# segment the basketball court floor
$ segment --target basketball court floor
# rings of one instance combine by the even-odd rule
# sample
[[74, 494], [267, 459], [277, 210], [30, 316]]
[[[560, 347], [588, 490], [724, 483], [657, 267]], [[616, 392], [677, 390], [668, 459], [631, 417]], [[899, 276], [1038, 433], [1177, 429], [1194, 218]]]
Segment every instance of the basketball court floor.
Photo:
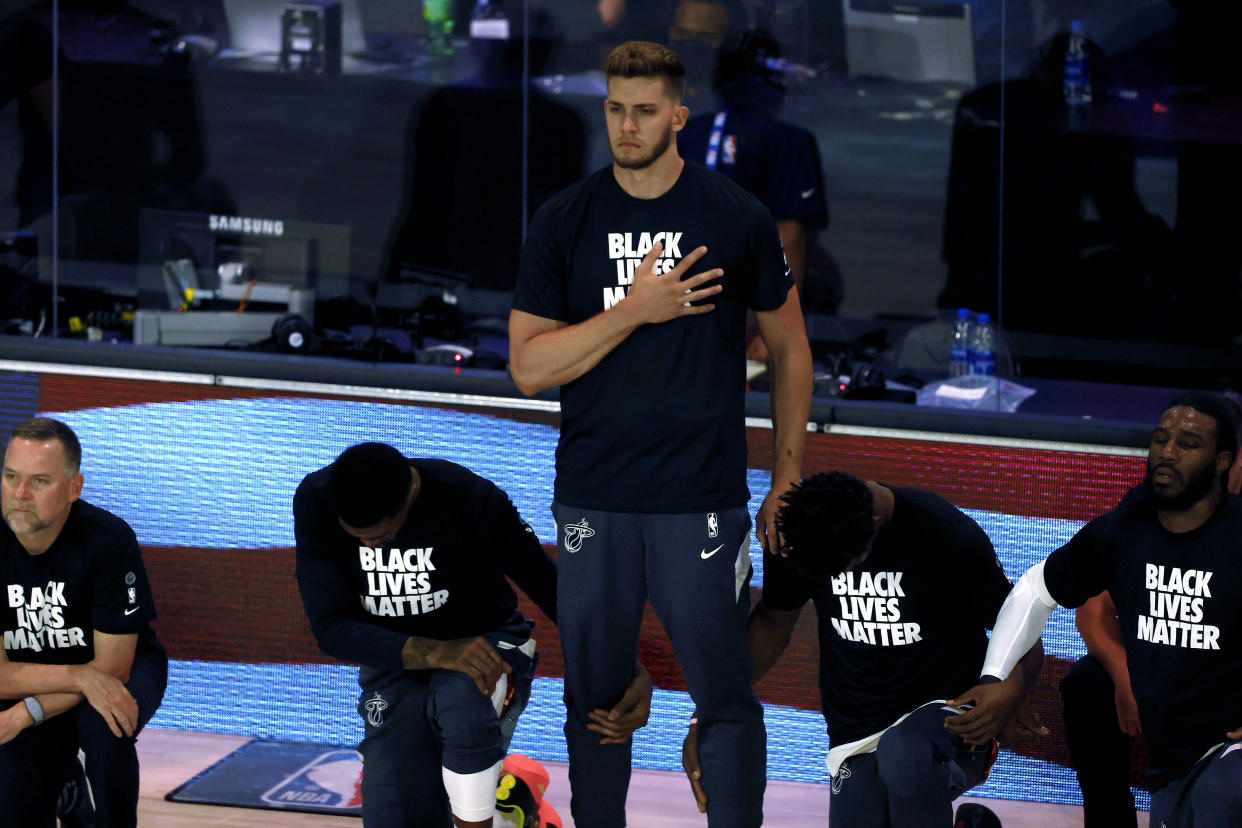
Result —
[[[360, 828], [361, 822], [356, 818], [283, 813], [271, 811], [165, 802], [163, 795], [248, 741], [245, 737], [150, 729], [140, 734], [138, 746], [142, 771], [138, 828], [173, 828], [207, 826], [223, 828], [266, 828], [272, 826]], [[633, 774], [628, 804], [628, 822], [635, 828], [686, 828], [706, 826], [706, 818], [697, 812], [686, 781], [680, 774], [636, 769]], [[765, 828], [809, 828], [827, 825], [828, 793], [826, 786], [770, 781], [765, 801]], [[990, 799], [981, 801], [998, 813], [1005, 828], [1076, 828], [1082, 825], [1081, 809], [1076, 807]], [[569, 789], [565, 764], [544, 763], [552, 778], [546, 795], [565, 820], [565, 828], [574, 826], [569, 816]], [[1139, 812], [1139, 828], [1148, 828], [1147, 813]]]

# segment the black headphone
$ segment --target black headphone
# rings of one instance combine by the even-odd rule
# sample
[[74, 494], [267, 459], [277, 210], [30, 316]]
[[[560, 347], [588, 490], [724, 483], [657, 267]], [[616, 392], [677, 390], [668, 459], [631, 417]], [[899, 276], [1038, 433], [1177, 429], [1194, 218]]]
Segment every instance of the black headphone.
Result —
[[785, 89], [784, 77], [780, 71], [769, 68], [766, 61], [771, 58], [781, 58], [783, 54], [780, 45], [770, 31], [748, 27], [732, 29], [720, 47], [713, 76], [713, 89], [727, 100], [744, 81], [750, 78], [757, 78], [783, 96]]

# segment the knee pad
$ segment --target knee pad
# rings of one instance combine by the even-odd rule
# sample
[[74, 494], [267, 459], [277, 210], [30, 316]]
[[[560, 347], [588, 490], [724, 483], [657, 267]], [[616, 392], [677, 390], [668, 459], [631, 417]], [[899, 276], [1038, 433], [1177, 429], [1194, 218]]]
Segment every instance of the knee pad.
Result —
[[476, 773], [460, 774], [442, 767], [442, 775], [444, 786], [449, 798], [453, 815], [464, 821], [477, 822], [494, 817], [496, 802], [497, 780], [503, 763], [497, 762], [490, 768]]

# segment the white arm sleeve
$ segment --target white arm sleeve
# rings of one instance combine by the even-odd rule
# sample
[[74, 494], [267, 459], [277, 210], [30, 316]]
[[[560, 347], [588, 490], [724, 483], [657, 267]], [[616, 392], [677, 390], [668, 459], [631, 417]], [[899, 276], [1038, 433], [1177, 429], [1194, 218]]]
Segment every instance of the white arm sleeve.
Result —
[[1044, 562], [1040, 562], [1026, 571], [1014, 586], [1002, 606], [993, 629], [981, 674], [1006, 679], [1021, 657], [1036, 643], [1052, 611], [1057, 605], [1047, 590], [1043, 576]]

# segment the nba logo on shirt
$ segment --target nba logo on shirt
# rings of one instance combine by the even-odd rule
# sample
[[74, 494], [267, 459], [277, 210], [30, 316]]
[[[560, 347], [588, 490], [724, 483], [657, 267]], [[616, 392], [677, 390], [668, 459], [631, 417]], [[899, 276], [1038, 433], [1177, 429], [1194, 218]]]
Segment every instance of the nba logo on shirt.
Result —
[[261, 796], [261, 800], [275, 807], [296, 809], [300, 806], [346, 810], [361, 808], [361, 790], [362, 760], [355, 750], [328, 750], [269, 790]]
[[716, 538], [718, 535], [718, 522], [717, 513], [707, 513], [707, 520], [708, 538]]
[[737, 148], [735, 135], [731, 135], [724, 136], [722, 143], [722, 162], [726, 164], [735, 164]]
[[128, 597], [128, 601], [130, 604], [134, 604], [136, 600], [136, 589], [132, 587], [127, 589]]

